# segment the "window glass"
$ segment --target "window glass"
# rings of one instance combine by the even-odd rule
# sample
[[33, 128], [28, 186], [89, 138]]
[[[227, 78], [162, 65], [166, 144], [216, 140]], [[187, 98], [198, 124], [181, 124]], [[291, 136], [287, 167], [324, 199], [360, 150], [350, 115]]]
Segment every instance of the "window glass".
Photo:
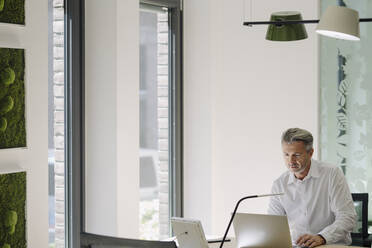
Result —
[[140, 12], [140, 125], [140, 231], [140, 238], [147, 239], [157, 239], [169, 236], [169, 195], [168, 172], [169, 164], [168, 155], [169, 151], [168, 146], [168, 135], [169, 131], [168, 112], [168, 105], [169, 101], [168, 96], [169, 89], [168, 68], [168, 14], [166, 8], [157, 8], [142, 5]]
[[64, 170], [65, 166], [64, 151], [64, 101], [64, 23], [64, 8], [63, 1], [55, 0], [48, 0], [49, 15], [48, 18], [49, 23], [48, 34], [48, 62], [49, 66], [48, 71], [48, 162], [49, 186], [48, 190], [49, 206], [49, 247], [64, 247], [65, 241], [65, 196], [64, 192], [65, 186]]

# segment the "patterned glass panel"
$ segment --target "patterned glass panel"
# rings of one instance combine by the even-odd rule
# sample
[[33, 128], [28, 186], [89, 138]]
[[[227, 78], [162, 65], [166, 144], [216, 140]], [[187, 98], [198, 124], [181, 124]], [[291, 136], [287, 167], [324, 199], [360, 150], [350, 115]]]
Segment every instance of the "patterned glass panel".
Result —
[[[372, 105], [372, 23], [365, 22], [360, 24], [361, 41], [346, 41], [320, 36], [319, 50], [320, 54], [320, 68], [319, 73], [320, 87], [320, 155], [322, 160], [330, 162], [339, 166], [343, 169], [352, 192], [359, 193], [369, 192], [369, 220], [372, 220]], [[359, 11], [360, 18], [367, 18], [372, 17], [372, 0], [323, 0], [319, 2], [322, 14], [329, 5], [342, 5]]]

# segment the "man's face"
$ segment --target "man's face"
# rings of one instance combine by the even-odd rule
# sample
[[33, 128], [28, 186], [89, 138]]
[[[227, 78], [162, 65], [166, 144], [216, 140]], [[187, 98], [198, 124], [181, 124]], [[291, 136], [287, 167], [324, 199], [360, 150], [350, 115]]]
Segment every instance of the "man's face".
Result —
[[296, 174], [300, 174], [306, 170], [310, 164], [311, 162], [311, 158], [313, 153], [313, 149], [306, 151], [306, 148], [303, 142], [299, 141], [297, 141], [290, 144], [289, 144], [285, 142], [282, 143], [282, 147], [283, 155], [285, 163], [289, 170]]

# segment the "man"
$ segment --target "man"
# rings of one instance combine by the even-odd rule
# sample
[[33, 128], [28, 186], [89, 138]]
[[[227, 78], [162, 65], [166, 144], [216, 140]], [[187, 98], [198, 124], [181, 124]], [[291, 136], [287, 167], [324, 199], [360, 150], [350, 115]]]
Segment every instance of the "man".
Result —
[[313, 151], [313, 137], [311, 133], [305, 130], [297, 128], [292, 128], [287, 130], [283, 133], [281, 141], [284, 160], [288, 170], [275, 180], [272, 187], [272, 193], [284, 193], [284, 195], [271, 198], [268, 213], [276, 215], [287, 215], [293, 243], [300, 246], [315, 247], [324, 244], [338, 244], [349, 245], [351, 241], [350, 233], [354, 227], [356, 220], [356, 215], [350, 191], [347, 184], [345, 177], [340, 169], [312, 159]]

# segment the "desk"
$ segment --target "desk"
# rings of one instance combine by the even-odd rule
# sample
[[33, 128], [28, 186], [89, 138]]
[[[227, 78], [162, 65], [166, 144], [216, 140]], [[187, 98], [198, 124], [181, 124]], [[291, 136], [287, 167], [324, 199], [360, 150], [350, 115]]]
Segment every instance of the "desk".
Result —
[[[324, 245], [320, 246], [317, 247], [321, 248], [359, 248], [355, 246], [350, 246], [334, 245]], [[359, 247], [362, 248], [364, 247]]]
[[[319, 248], [358, 248], [358, 247], [354, 246], [350, 246], [334, 245], [324, 245], [316, 247]], [[225, 243], [223, 247], [226, 248], [237, 248], [236, 245], [236, 243], [234, 239], [232, 239], [231, 242], [229, 242]], [[216, 244], [209, 244], [209, 248], [219, 248], [220, 244], [218, 243], [214, 243]], [[359, 248], [363, 248], [364, 247], [360, 247]]]

